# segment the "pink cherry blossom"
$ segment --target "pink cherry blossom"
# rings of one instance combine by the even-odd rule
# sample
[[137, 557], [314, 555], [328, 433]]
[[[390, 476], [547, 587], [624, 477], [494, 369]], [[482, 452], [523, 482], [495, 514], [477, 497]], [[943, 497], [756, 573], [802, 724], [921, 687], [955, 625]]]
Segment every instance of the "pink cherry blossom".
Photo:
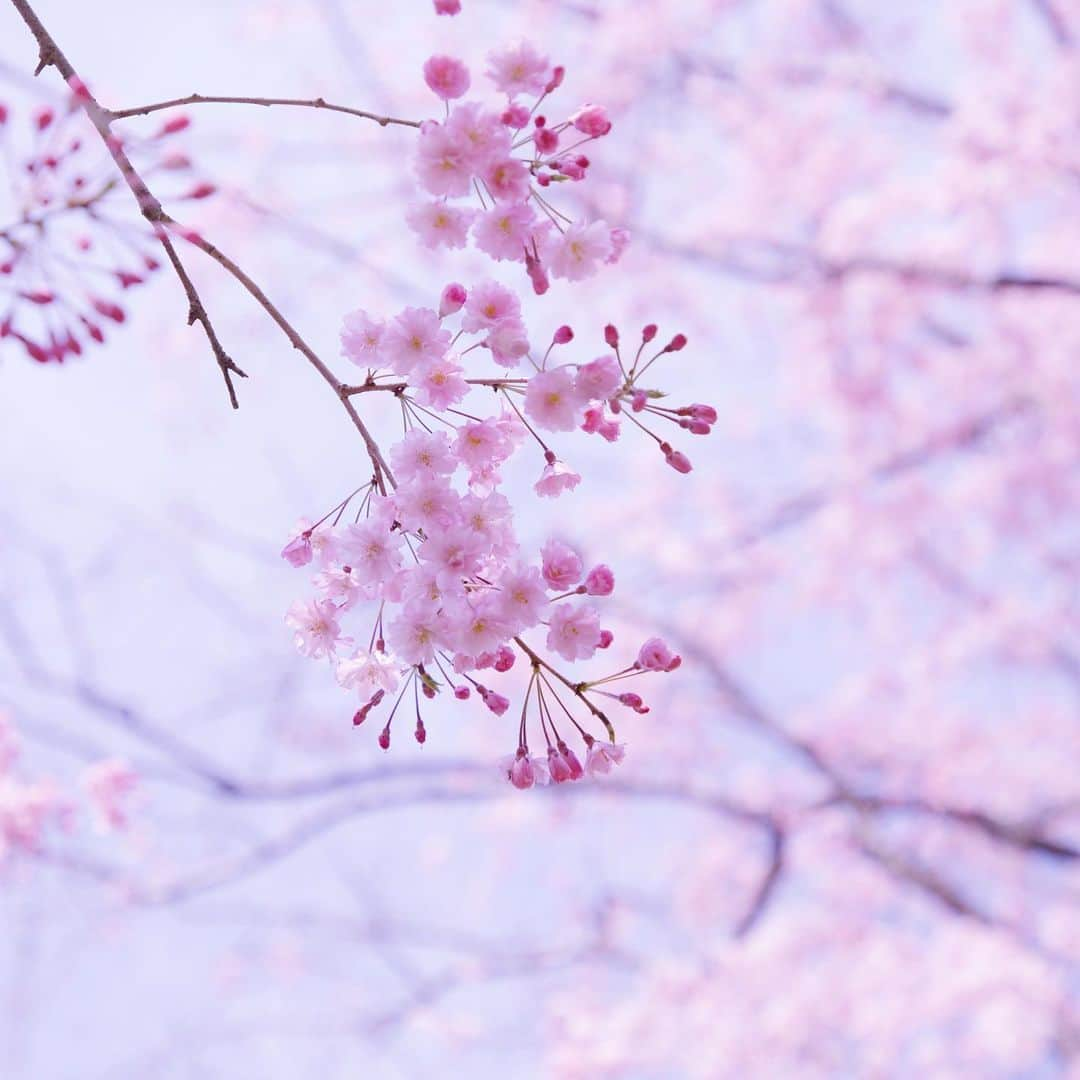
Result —
[[484, 340], [484, 344], [490, 349], [493, 361], [505, 367], [516, 367], [522, 358], [528, 354], [529, 344], [524, 323], [516, 318], [505, 318], [500, 320], [492, 327]]
[[316, 575], [313, 585], [322, 598], [332, 601], [340, 612], [347, 611], [362, 599], [371, 599], [374, 594], [374, 585], [370, 582], [361, 582], [350, 566], [331, 565]]
[[294, 567], [301, 567], [311, 562], [313, 556], [311, 538], [310, 523], [304, 521], [298, 525], [296, 531], [293, 536], [281, 551], [281, 556]]
[[380, 346], [384, 330], [384, 323], [380, 320], [371, 319], [364, 310], [357, 310], [345, 316], [341, 333], [342, 354], [360, 366], [374, 368], [380, 366]]
[[485, 187], [496, 201], [502, 203], [520, 203], [528, 196], [529, 186], [529, 173], [524, 164], [510, 157], [499, 160], [491, 161], [482, 174]]
[[524, 259], [534, 231], [536, 216], [529, 203], [522, 202], [498, 205], [487, 211], [477, 214], [472, 224], [472, 236], [477, 247], [497, 261], [507, 260], [520, 261]]
[[612, 125], [603, 106], [586, 104], [569, 117], [569, 121], [576, 129], [584, 134], [594, 137], [600, 137], [609, 133]]
[[316, 600], [309, 602], [296, 601], [290, 607], [285, 621], [294, 631], [294, 644], [301, 654], [311, 658], [318, 658], [333, 655], [339, 645], [344, 641], [337, 618], [338, 608], [330, 600]]
[[610, 773], [614, 766], [622, 763], [625, 757], [625, 745], [594, 740], [589, 743], [585, 765], [586, 770], [591, 776], [596, 776]]
[[444, 410], [460, 402], [469, 391], [469, 387], [463, 375], [463, 369], [454, 356], [446, 356], [439, 360], [421, 365], [414, 374], [415, 397], [421, 404], [440, 410]]
[[408, 482], [421, 475], [448, 475], [456, 469], [457, 462], [450, 445], [449, 439], [444, 431], [428, 432], [415, 427], [391, 448], [390, 458], [393, 469], [400, 482]]
[[428, 86], [437, 96], [446, 101], [461, 97], [469, 90], [470, 80], [468, 69], [462, 61], [452, 57], [441, 55], [432, 55], [423, 66], [424, 79]]
[[350, 566], [352, 574], [363, 584], [379, 582], [389, 577], [399, 566], [402, 558], [398, 540], [380, 520], [372, 519], [356, 524], [352, 524], [345, 528], [340, 541], [341, 558]]
[[501, 612], [512, 633], [517, 633], [526, 628], [535, 625], [540, 619], [548, 603], [544, 581], [538, 568], [518, 563], [510, 568], [499, 578]]
[[422, 127], [417, 145], [416, 164], [417, 175], [422, 186], [432, 195], [453, 197], [466, 195], [469, 191], [474, 170], [467, 143], [462, 142], [455, 132], [433, 121], [428, 121]]
[[361, 697], [367, 699], [378, 691], [391, 692], [397, 687], [399, 681], [398, 664], [393, 658], [384, 652], [376, 651], [358, 650], [353, 656], [338, 660], [336, 667], [336, 677], [339, 685], [347, 689], [356, 689]]
[[439, 15], [448, 15], [452, 16], [460, 13], [462, 7], [461, 0], [433, 0], [435, 12]]
[[526, 42], [519, 42], [506, 48], [488, 53], [488, 65], [486, 72], [496, 89], [512, 97], [521, 94], [542, 94], [551, 73], [551, 63]]
[[539, 496], [553, 498], [558, 496], [577, 487], [581, 480], [581, 476], [560, 460], [556, 459], [546, 463], [539, 480], [534, 484], [534, 490]]
[[[453, 144], [464, 167], [468, 170], [469, 176], [482, 174], [492, 162], [504, 160], [509, 156], [511, 147], [510, 136], [498, 115], [475, 102], [464, 102], [454, 107], [446, 122], [445, 129], [447, 137]], [[457, 192], [447, 192], [447, 194], [465, 194], [467, 189]]]
[[454, 447], [456, 454], [469, 468], [475, 471], [500, 462], [507, 457], [511, 449], [511, 444], [505, 432], [496, 420], [490, 418], [483, 421], [466, 424], [459, 428]]
[[581, 429], [586, 432], [598, 434], [608, 442], [614, 442], [618, 439], [621, 429], [618, 421], [607, 417], [603, 406], [590, 407], [585, 411]]
[[581, 580], [584, 569], [584, 564], [579, 554], [567, 544], [555, 539], [550, 539], [541, 550], [543, 577], [552, 590], [564, 591]]
[[581, 400], [603, 400], [612, 396], [623, 385], [623, 376], [616, 359], [611, 356], [602, 356], [580, 367], [577, 372], [575, 385]]
[[447, 629], [445, 615], [425, 604], [405, 604], [398, 616], [388, 625], [387, 638], [395, 654], [407, 664], [429, 663], [433, 660], [437, 643], [446, 640]]
[[576, 223], [569, 226], [564, 233], [556, 233], [548, 242], [545, 252], [545, 259], [552, 275], [570, 281], [580, 281], [595, 273], [599, 265], [611, 254], [613, 247], [609, 228], [605, 223], [598, 221], [590, 224]]
[[413, 205], [406, 214], [406, 221], [426, 247], [434, 249], [439, 247], [462, 248], [466, 246], [469, 228], [475, 215], [473, 210], [454, 206], [443, 201], [425, 202]]
[[441, 360], [446, 352], [451, 340], [451, 334], [442, 328], [438, 315], [430, 309], [407, 308], [387, 325], [382, 341], [382, 348], [387, 361], [394, 371], [400, 374], [407, 374], [417, 365]]
[[525, 396], [525, 412], [539, 426], [550, 431], [573, 431], [583, 411], [583, 405], [578, 393], [573, 372], [567, 367], [560, 367], [538, 373], [530, 379]]
[[566, 602], [555, 605], [549, 618], [549, 630], [546, 641], [547, 647], [569, 661], [591, 658], [599, 646], [601, 633], [598, 612], [591, 606]]
[[637, 663], [641, 668], [652, 671], [671, 671], [681, 663], [680, 657], [673, 653], [661, 638], [655, 637], [647, 640], [642, 646], [638, 654]]
[[453, 524], [458, 510], [459, 497], [442, 476], [419, 476], [407, 485], [399, 487], [394, 498], [400, 519], [407, 528], [429, 531], [444, 529]]
[[520, 319], [521, 307], [519, 299], [506, 287], [494, 281], [485, 281], [476, 285], [470, 290], [461, 323], [462, 329], [470, 331], [492, 328], [505, 319]]

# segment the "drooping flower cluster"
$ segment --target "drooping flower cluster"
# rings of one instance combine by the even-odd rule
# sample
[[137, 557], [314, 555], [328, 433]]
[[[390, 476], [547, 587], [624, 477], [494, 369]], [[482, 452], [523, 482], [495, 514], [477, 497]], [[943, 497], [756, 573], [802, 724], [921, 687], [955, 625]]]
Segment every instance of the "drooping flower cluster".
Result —
[[[302, 522], [281, 555], [294, 566], [318, 565], [314, 599], [295, 603], [286, 617], [301, 654], [333, 663], [340, 685], [359, 694], [358, 724], [396, 691], [379, 743], [389, 747], [391, 723], [410, 695], [417, 741], [427, 740], [420, 701], [446, 690], [462, 701], [476, 694], [498, 716], [507, 711], [510, 700], [481, 681], [480, 671], [507, 672], [521, 655], [532, 668], [519, 727], [518, 748], [506, 771], [515, 786], [579, 778], [583, 772], [559, 729], [576, 728], [586, 746], [585, 771], [605, 773], [623, 754], [598, 700], [605, 696], [639, 712], [649, 711], [638, 694], [609, 691], [607, 684], [646, 672], [673, 671], [679, 662], [657, 638], [645, 644], [635, 662], [595, 681], [570, 681], [521, 637], [543, 625], [547, 653], [569, 662], [589, 660], [614, 641], [592, 600], [612, 594], [616, 579], [606, 564], [587, 568], [576, 550], [553, 538], [534, 559], [522, 552], [514, 532], [511, 503], [500, 490], [501, 466], [528, 440], [544, 457], [536, 493], [552, 497], [577, 485], [581, 478], [559, 460], [541, 433], [590, 429], [588, 415], [606, 409], [634, 408], [637, 373], [626, 370], [617, 352], [584, 362], [553, 363], [554, 353], [575, 340], [570, 327], [560, 327], [543, 353], [534, 357], [515, 294], [492, 280], [467, 288], [454, 282], [443, 290], [438, 308], [407, 308], [387, 321], [357, 310], [346, 317], [342, 332], [342, 353], [367, 371], [363, 383], [345, 389], [350, 395], [391, 395], [400, 407], [407, 434], [390, 448], [386, 465], [318, 522]], [[602, 744], [574, 717], [572, 706], [583, 706], [612, 736]], [[529, 712], [538, 719], [548, 755], [537, 759], [529, 753]], [[496, 372], [474, 377], [468, 367], [488, 353]], [[355, 609], [368, 611], [362, 634], [347, 633]], [[465, 400], [470, 396], [500, 403], [493, 413]]]
[[[0, 867], [18, 852], [31, 853], [39, 851], [46, 836], [53, 831], [66, 831], [72, 829], [79, 806], [78, 801], [49, 780], [29, 779], [19, 773], [20, 742], [13, 723], [5, 714], [0, 713]], [[137, 776], [126, 763], [116, 760], [106, 760], [87, 767], [82, 777], [82, 784], [89, 807], [100, 827], [111, 830], [124, 828], [127, 823], [127, 802], [137, 783]]]
[[447, 56], [431, 56], [424, 66], [425, 82], [446, 104], [446, 119], [422, 124], [416, 158], [416, 174], [428, 197], [412, 206], [406, 220], [427, 247], [462, 248], [471, 234], [474, 245], [497, 261], [522, 262], [537, 295], [548, 291], [551, 276], [575, 282], [593, 274], [601, 264], [617, 262], [630, 235], [601, 221], [575, 222], [548, 200], [552, 185], [585, 180], [591, 163], [581, 148], [608, 134], [612, 126], [603, 107], [589, 103], [555, 123], [539, 110], [542, 103], [562, 85], [565, 72], [525, 42], [489, 54], [486, 75], [503, 100], [497, 108], [476, 100], [462, 100], [472, 84], [469, 70], [460, 60]]
[[[658, 638], [645, 642], [634, 661], [597, 679], [570, 679], [554, 663], [587, 661], [614, 643], [593, 600], [613, 593], [615, 576], [605, 563], [588, 568], [574, 549], [552, 538], [536, 557], [522, 550], [514, 533], [512, 504], [500, 490], [502, 465], [526, 442], [543, 456], [535, 494], [553, 498], [578, 486], [582, 478], [549, 445], [550, 434], [584, 430], [614, 442], [623, 416], [653, 439], [676, 472], [690, 472], [690, 461], [647, 426], [647, 419], [666, 420], [693, 434], [708, 434], [717, 413], [707, 405], [665, 408], [662, 393], [641, 381], [661, 356], [682, 351], [688, 341], [681, 333], [648, 355], [658, 327], [647, 325], [631, 363], [625, 363], [615, 326], [604, 328], [605, 354], [557, 362], [576, 338], [570, 325], [559, 326], [541, 349], [533, 347], [516, 293], [491, 280], [445, 286], [435, 308], [407, 308], [387, 320], [360, 309], [346, 316], [341, 335], [342, 354], [366, 372], [362, 383], [338, 388], [344, 398], [393, 396], [406, 434], [384, 455], [369, 448], [372, 477], [316, 522], [302, 521], [281, 554], [293, 566], [317, 565], [314, 598], [293, 604], [287, 616], [297, 649], [309, 658], [329, 660], [342, 687], [359, 695], [355, 725], [388, 702], [378, 744], [389, 749], [392, 722], [403, 706], [414, 715], [416, 742], [428, 739], [420, 702], [446, 691], [460, 702], [477, 695], [496, 716], [509, 710], [510, 699], [488, 684], [523, 657], [528, 670], [515, 751], [503, 764], [505, 776], [518, 788], [606, 773], [624, 757], [601, 699], [608, 698], [640, 714], [650, 711], [639, 694], [609, 687], [639, 674], [674, 671], [681, 661]], [[420, 125], [416, 164], [421, 184], [434, 199], [410, 208], [408, 222], [428, 244], [462, 248], [469, 237], [495, 259], [523, 262], [536, 294], [547, 292], [549, 274], [574, 281], [617, 259], [627, 235], [600, 222], [576, 225], [549, 204], [544, 193], [553, 183], [582, 180], [589, 166], [579, 146], [607, 134], [611, 126], [602, 107], [587, 105], [559, 124], [549, 124], [538, 108], [563, 80], [563, 71], [525, 43], [489, 54], [487, 76], [506, 100], [501, 111], [464, 98], [472, 82], [464, 63], [447, 56], [431, 56], [423, 68], [427, 85], [446, 102], [446, 119]], [[586, 749], [584, 766], [564, 738], [576, 731]], [[524, 640], [543, 627], [546, 657]], [[480, 210], [455, 202], [475, 193]], [[485, 357], [495, 365], [482, 373], [471, 367]], [[600, 741], [587, 725], [599, 723], [608, 737]], [[482, 396], [496, 411], [473, 402]]]
[[[144, 283], [160, 266], [152, 231], [144, 223], [130, 221], [129, 196], [114, 166], [73, 97], [64, 107], [40, 106], [28, 118], [17, 118], [0, 102], [0, 159], [8, 168], [7, 190], [0, 188], [0, 342], [18, 343], [30, 358], [40, 363], [59, 362], [81, 354], [87, 343], [103, 343], [109, 325], [125, 323], [128, 314], [122, 295]], [[215, 192], [213, 184], [191, 179], [192, 163], [184, 153], [170, 149], [173, 137], [190, 126], [186, 116], [171, 117], [151, 137], [125, 140], [123, 145], [145, 175], [155, 175], [160, 190], [167, 176], [177, 181], [169, 199], [203, 200]]]

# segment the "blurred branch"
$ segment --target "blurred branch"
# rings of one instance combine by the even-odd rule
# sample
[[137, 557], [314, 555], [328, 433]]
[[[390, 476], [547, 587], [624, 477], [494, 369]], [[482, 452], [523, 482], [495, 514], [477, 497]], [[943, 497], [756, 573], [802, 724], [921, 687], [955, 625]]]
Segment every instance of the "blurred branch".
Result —
[[1070, 47], [1074, 44], [1073, 34], [1068, 23], [1056, 6], [1056, 0], [1031, 0], [1031, 6], [1047, 28], [1054, 40], [1059, 46]]

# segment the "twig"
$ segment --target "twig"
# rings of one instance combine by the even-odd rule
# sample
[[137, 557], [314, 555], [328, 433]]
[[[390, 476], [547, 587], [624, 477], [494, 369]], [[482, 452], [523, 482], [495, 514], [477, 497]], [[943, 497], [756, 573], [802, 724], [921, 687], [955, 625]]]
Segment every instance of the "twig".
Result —
[[304, 107], [341, 113], [374, 121], [383, 127], [393, 125], [420, 128], [420, 122], [375, 114], [367, 111], [326, 102], [322, 97], [310, 99], [204, 95], [196, 93], [186, 96], [120, 110], [106, 110], [110, 121], [149, 114], [166, 109], [201, 104], [245, 104], [265, 107], [276, 106]]

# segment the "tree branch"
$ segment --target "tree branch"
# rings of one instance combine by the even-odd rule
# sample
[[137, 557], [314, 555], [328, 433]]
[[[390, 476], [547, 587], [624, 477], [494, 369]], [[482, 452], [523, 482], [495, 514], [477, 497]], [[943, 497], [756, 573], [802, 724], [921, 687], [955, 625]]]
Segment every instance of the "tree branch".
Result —
[[119, 110], [107, 110], [110, 121], [149, 114], [166, 109], [201, 104], [245, 104], [265, 107], [276, 106], [304, 107], [341, 113], [374, 121], [383, 127], [393, 125], [420, 128], [420, 122], [375, 114], [367, 111], [326, 102], [322, 97], [311, 99], [203, 95], [196, 93], [187, 96]]

